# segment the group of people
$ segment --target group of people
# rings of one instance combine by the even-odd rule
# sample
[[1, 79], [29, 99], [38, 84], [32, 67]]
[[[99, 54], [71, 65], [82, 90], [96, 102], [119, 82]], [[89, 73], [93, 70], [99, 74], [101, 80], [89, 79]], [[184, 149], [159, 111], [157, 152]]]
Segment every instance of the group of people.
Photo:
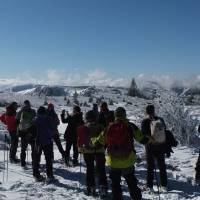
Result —
[[[6, 124], [11, 139], [10, 156], [10, 163], [16, 163], [21, 162], [22, 167], [26, 167], [26, 151], [28, 144], [31, 144], [33, 175], [39, 182], [45, 179], [40, 174], [39, 170], [41, 154], [44, 153], [46, 162], [46, 172], [49, 180], [54, 179], [53, 172], [53, 141], [55, 142], [66, 164], [69, 165], [70, 161], [70, 151], [73, 146], [73, 156], [72, 163], [74, 166], [78, 165], [78, 159], [79, 153], [83, 155], [84, 160], [86, 164], [86, 177], [87, 195], [96, 195], [96, 188], [95, 177], [97, 174], [98, 180], [99, 194], [103, 197], [107, 196], [108, 186], [105, 166], [107, 165], [109, 170], [109, 177], [111, 181], [112, 197], [113, 200], [122, 200], [122, 192], [120, 184], [122, 175], [127, 183], [131, 198], [137, 200], [143, 199], [140, 187], [138, 187], [134, 165], [137, 159], [134, 147], [134, 140], [144, 145], [146, 150], [147, 172], [147, 188], [153, 190], [155, 163], [157, 163], [160, 173], [160, 183], [162, 191], [167, 191], [167, 176], [165, 160], [165, 156], [169, 157], [173, 146], [177, 146], [178, 142], [174, 138], [172, 133], [167, 129], [163, 118], [156, 116], [154, 105], [147, 105], [146, 110], [146, 115], [141, 124], [141, 128], [139, 128], [133, 123], [128, 120], [125, 108], [119, 107], [114, 111], [110, 111], [106, 102], [101, 104], [99, 113], [97, 104], [94, 104], [93, 109], [88, 111], [85, 115], [85, 120], [79, 106], [75, 105], [71, 115], [63, 109], [60, 117], [62, 123], [68, 123], [64, 136], [66, 143], [66, 147], [64, 151], [61, 143], [58, 130], [58, 126], [60, 123], [58, 116], [55, 111], [53, 103], [49, 103], [47, 108], [40, 106], [37, 111], [33, 110], [29, 101], [25, 100], [22, 108], [17, 112], [18, 105], [15, 101], [6, 107], [6, 112], [0, 118], [1, 121]], [[200, 182], [200, 157], [196, 166], [196, 180]], [[21, 149], [20, 160], [16, 157], [19, 136], [21, 139]]]

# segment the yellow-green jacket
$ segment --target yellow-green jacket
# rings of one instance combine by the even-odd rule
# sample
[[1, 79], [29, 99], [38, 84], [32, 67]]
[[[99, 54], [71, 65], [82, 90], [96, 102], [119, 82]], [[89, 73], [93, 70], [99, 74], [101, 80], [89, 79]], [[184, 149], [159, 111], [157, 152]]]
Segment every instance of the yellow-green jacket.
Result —
[[[124, 159], [117, 159], [107, 152], [106, 159], [106, 165], [112, 168], [116, 168], [121, 169], [128, 168], [134, 165], [134, 164], [136, 160], [136, 156], [134, 148], [133, 147], [133, 151], [131, 151], [129, 155]], [[148, 143], [149, 139], [147, 136], [143, 135], [139, 128], [134, 124], [128, 121], [130, 120], [127, 119], [116, 119], [114, 123], [123, 123], [132, 130], [132, 135], [135, 140], [143, 144], [144, 144]], [[107, 128], [105, 131], [101, 133], [98, 137], [94, 138], [92, 138], [92, 143], [94, 146], [100, 144], [107, 146], [106, 145], [106, 136]], [[109, 125], [112, 126], [112, 125], [113, 124]], [[133, 139], [132, 141], [134, 141]]]

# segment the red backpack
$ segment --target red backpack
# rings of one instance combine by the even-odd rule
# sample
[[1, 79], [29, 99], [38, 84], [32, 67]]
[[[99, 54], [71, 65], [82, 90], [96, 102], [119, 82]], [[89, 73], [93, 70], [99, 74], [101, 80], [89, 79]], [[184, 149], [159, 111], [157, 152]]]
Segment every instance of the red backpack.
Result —
[[115, 158], [118, 159], [122, 160], [127, 158], [134, 149], [133, 142], [133, 132], [131, 127], [129, 126], [131, 125], [127, 125], [122, 122], [117, 122], [109, 125], [106, 135], [106, 142], [108, 153]]

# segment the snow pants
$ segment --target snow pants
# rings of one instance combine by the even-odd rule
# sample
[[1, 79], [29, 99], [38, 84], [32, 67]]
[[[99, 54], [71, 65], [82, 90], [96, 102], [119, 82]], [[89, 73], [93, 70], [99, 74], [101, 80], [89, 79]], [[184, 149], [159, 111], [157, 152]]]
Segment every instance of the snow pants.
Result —
[[[95, 170], [96, 172], [98, 177], [98, 185], [104, 187], [107, 191], [107, 180], [105, 168], [105, 154], [103, 153], [86, 153], [88, 154], [83, 154], [84, 160], [86, 164], [86, 184], [88, 188], [91, 187], [95, 187]], [[96, 171], [95, 169], [95, 163], [93, 162], [96, 162]]]
[[198, 160], [197, 161], [195, 171], [196, 169], [195, 179], [199, 181], [200, 181], [200, 151], [199, 149], [199, 153]]
[[11, 139], [10, 154], [10, 159], [15, 159], [16, 158], [16, 154], [18, 145], [18, 141], [19, 139], [16, 132], [9, 132], [10, 137]]
[[52, 160], [53, 156], [53, 144], [50, 144], [46, 145], [35, 145], [38, 147], [36, 147], [34, 152], [33, 167], [33, 176], [37, 177], [40, 176], [40, 170], [39, 172], [40, 165], [40, 161], [42, 152], [43, 152], [45, 157], [46, 163], [46, 169], [47, 177], [51, 178], [52, 176], [53, 178], [53, 158]]
[[57, 146], [59, 151], [63, 157], [65, 153], [65, 152], [62, 146], [60, 138], [58, 133], [57, 133], [53, 135], [53, 139]]
[[132, 168], [122, 169], [111, 168], [109, 174], [110, 174], [109, 176], [111, 180], [112, 194], [113, 195], [112, 200], [123, 200], [121, 186], [120, 184], [121, 180], [121, 176], [123, 176], [124, 177], [126, 182], [127, 182], [128, 187], [131, 198], [131, 199], [136, 200], [141, 200], [142, 198], [141, 190], [140, 189], [137, 185], [137, 181], [138, 182], [135, 176], [135, 171], [134, 167], [130, 167]]
[[73, 146], [73, 162], [76, 163], [78, 162], [78, 153], [77, 140], [73, 139], [74, 138], [67, 137], [66, 140], [66, 153], [65, 151], [66, 155], [66, 159], [68, 162], [70, 158], [70, 154], [71, 146]]
[[160, 172], [160, 182], [161, 186], [167, 187], [167, 176], [165, 160], [165, 156], [164, 152], [160, 146], [160, 145], [158, 146], [154, 145], [156, 146], [151, 146], [146, 148], [147, 166], [147, 186], [149, 187], [153, 187], [154, 173], [156, 172], [154, 171], [156, 168], [155, 163], [156, 161]]
[[34, 141], [30, 141], [28, 137], [26, 135], [22, 135], [21, 138], [21, 152], [20, 156], [21, 162], [21, 166], [25, 166], [26, 164], [26, 155], [27, 157], [26, 153], [28, 145], [29, 143], [31, 146], [31, 153], [32, 163], [33, 161], [33, 157], [34, 153], [35, 143]]

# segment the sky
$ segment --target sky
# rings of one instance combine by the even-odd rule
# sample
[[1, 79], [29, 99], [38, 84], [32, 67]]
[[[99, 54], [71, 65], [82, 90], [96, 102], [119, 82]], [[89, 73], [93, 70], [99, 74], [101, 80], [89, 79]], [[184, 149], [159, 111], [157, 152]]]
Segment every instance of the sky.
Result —
[[104, 84], [121, 85], [126, 84], [134, 77], [154, 77], [162, 79], [163, 77], [167, 80], [176, 79], [183, 79], [189, 77], [199, 79], [200, 71], [200, 0], [194, 0], [80, 0], [0, 0], [0, 83], [13, 82], [46, 82], [54, 84], [58, 83], [69, 84]]

